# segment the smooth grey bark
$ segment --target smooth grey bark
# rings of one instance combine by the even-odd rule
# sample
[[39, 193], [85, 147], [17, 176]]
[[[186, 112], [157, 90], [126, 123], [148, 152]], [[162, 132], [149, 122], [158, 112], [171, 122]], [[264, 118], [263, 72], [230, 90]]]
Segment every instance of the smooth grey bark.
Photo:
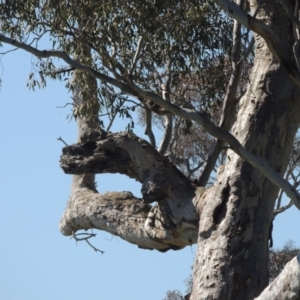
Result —
[[[214, 186], [206, 193], [200, 214], [198, 247], [198, 251], [194, 268], [194, 281], [191, 299], [252, 299], [258, 296], [268, 283], [268, 243], [270, 223], [273, 217], [274, 202], [278, 194], [278, 188], [274, 185], [248, 163], [229, 150], [227, 154], [228, 159], [224, 169], [219, 175]], [[246, 149], [262, 158], [277, 172], [282, 175], [286, 169], [293, 140], [299, 124], [299, 108], [300, 104], [299, 91], [284, 70], [271, 54], [266, 43], [260, 36], [256, 36], [256, 42], [255, 61], [246, 95], [242, 98], [236, 121], [232, 129], [233, 133]], [[281, 7], [272, 1], [267, 1], [264, 7], [259, 10], [258, 17], [271, 23], [273, 29], [287, 49], [292, 49], [293, 37], [292, 24], [281, 11]], [[272, 20], [266, 11], [273, 11]], [[251, 1], [254, 10], [256, 4]]]
[[[164, 127], [165, 127], [163, 136], [160, 144], [158, 150], [162, 155], [165, 155], [168, 149], [170, 142], [172, 138], [173, 126], [173, 117], [170, 115], [165, 115], [164, 118]], [[170, 102], [170, 92], [171, 94], [170, 85], [171, 76], [170, 73], [170, 61], [167, 65], [168, 73], [168, 77], [167, 84], [161, 84], [162, 92], [162, 97], [165, 101]]]
[[[241, 55], [242, 41], [241, 28], [241, 24], [235, 20], [234, 23], [232, 37], [233, 35], [232, 60], [232, 73], [230, 77], [224, 98], [221, 119], [218, 126], [227, 130], [230, 130], [234, 119], [233, 117], [235, 114], [237, 103], [237, 93], [240, 82], [244, 61], [244, 59]], [[225, 145], [225, 142], [219, 139], [215, 139], [212, 145], [206, 161], [205, 161], [199, 176], [198, 179], [198, 184], [201, 186], [206, 186], [212, 171], [215, 166], [222, 149]], [[245, 2], [244, 0], [240, 0], [236, 2], [242, 7], [244, 6]]]
[[145, 105], [145, 121], [146, 123], [145, 134], [148, 135], [150, 142], [152, 146], [156, 147], [156, 144], [155, 137], [152, 130], [152, 113]]
[[289, 262], [287, 264], [283, 270], [280, 274], [255, 300], [268, 300], [270, 299], [275, 300], [280, 300], [284, 299], [289, 300], [299, 300], [300, 298], [300, 252], [299, 254]]

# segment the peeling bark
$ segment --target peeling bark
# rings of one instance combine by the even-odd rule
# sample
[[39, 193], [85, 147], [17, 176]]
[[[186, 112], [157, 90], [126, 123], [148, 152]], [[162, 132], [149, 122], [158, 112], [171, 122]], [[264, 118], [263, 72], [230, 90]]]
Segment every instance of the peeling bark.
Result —
[[[192, 202], [186, 201], [186, 204], [184, 199], [194, 199], [196, 186], [191, 182], [165, 157], [159, 154], [157, 150], [146, 141], [127, 133], [118, 133], [114, 134], [108, 133], [105, 138], [101, 138], [97, 141], [90, 140], [85, 143], [66, 147], [63, 150], [63, 154], [61, 158], [61, 167], [66, 173], [73, 174], [80, 174], [91, 173], [95, 174], [108, 173], [121, 173], [137, 180], [142, 184], [142, 188], [143, 200], [147, 203], [166, 201], [170, 198], [169, 204], [172, 210], [174, 222], [183, 218], [188, 220], [198, 221], [198, 215]], [[185, 202], [184, 206], [180, 204]]]
[[[66, 173], [74, 175], [70, 198], [67, 207], [60, 223], [60, 230], [65, 235], [71, 235], [78, 230], [93, 228], [106, 231], [118, 236], [131, 243], [135, 244], [144, 249], [156, 249], [160, 251], [177, 250], [197, 242], [199, 216], [196, 210], [195, 206], [204, 190], [196, 187], [165, 157], [160, 154], [154, 147], [144, 140], [127, 133], [119, 133], [113, 134], [100, 130], [99, 121], [95, 116], [96, 112], [84, 117], [78, 117], [77, 121], [79, 129], [78, 144], [65, 147], [61, 159], [61, 167]], [[112, 192], [101, 195], [97, 191], [95, 185], [95, 175], [103, 173], [122, 173], [141, 182], [143, 199], [136, 198], [129, 192]], [[79, 95], [82, 77], [75, 77], [74, 81], [73, 97], [75, 105], [83, 105], [85, 100]], [[88, 82], [91, 89], [96, 88], [95, 79], [86, 74], [83, 82]], [[158, 203], [154, 206], [148, 205], [154, 201]]]
[[[61, 160], [61, 167], [67, 173], [80, 175], [84, 174], [119, 173], [124, 174], [137, 180], [142, 183], [142, 189], [143, 199], [138, 199], [131, 195], [127, 201], [115, 197], [119, 193], [112, 193], [101, 195], [90, 189], [84, 189], [82, 185], [72, 194], [68, 207], [61, 223], [61, 230], [63, 234], [68, 235], [79, 229], [95, 228], [107, 231], [117, 235], [128, 241], [141, 247], [160, 250], [177, 249], [193, 244], [197, 241], [198, 222], [199, 218], [195, 206], [204, 190], [195, 186], [170, 162], [146, 141], [127, 133], [118, 133], [114, 134], [101, 132], [98, 137], [94, 135], [91, 139], [85, 138], [85, 143], [76, 144], [64, 148]], [[129, 217], [128, 210], [128, 204], [135, 205], [143, 210], [143, 215], [133, 214]], [[130, 229], [131, 223], [130, 218], [140, 220], [136, 230]], [[122, 226], [118, 225], [121, 220], [128, 220]], [[114, 209], [108, 209], [108, 200], [111, 196], [110, 206]], [[156, 201], [156, 205], [152, 207], [147, 204]], [[106, 226], [102, 224], [104, 217]], [[161, 241], [158, 245], [155, 241]], [[118, 207], [117, 211], [114, 207]]]
[[[194, 269], [194, 283], [191, 299], [254, 299], [268, 284], [268, 243], [269, 229], [273, 216], [273, 206], [279, 190], [274, 185], [248, 163], [229, 150], [227, 154], [228, 160], [223, 172], [220, 172], [216, 183], [205, 195], [203, 208], [200, 217], [199, 229], [198, 252]], [[293, 139], [299, 124], [299, 92], [284, 70], [274, 59], [262, 37], [257, 36], [255, 61], [246, 95], [242, 98], [238, 115], [232, 130], [234, 134], [246, 149], [265, 160], [277, 173], [282, 175], [286, 168]], [[259, 12], [258, 17], [267, 18], [264, 9], [273, 11], [276, 17], [272, 29], [277, 30], [284, 44], [291, 46], [292, 40], [292, 25], [282, 14], [279, 5], [269, 1], [270, 6], [266, 5]]]
[[[160, 251], [166, 251], [170, 249], [179, 249], [185, 246], [187, 242], [181, 239], [188, 236], [194, 242], [198, 232], [191, 226], [190, 234], [186, 235], [189, 231], [189, 225], [184, 230], [184, 226], [180, 227], [181, 233], [174, 237], [169, 235], [167, 239], [159, 241], [159, 237], [154, 239], [148, 235], [145, 224], [151, 211], [151, 206], [142, 202], [141, 199], [136, 198], [129, 192], [112, 192], [101, 195], [85, 188], [81, 188], [74, 192], [70, 199], [64, 216], [61, 221], [60, 226], [61, 232], [65, 235], [70, 235], [80, 229], [90, 229], [92, 228], [102, 230], [118, 236], [129, 242], [137, 245], [141, 248], [148, 249], [156, 249]], [[165, 232], [169, 232], [166, 228]]]

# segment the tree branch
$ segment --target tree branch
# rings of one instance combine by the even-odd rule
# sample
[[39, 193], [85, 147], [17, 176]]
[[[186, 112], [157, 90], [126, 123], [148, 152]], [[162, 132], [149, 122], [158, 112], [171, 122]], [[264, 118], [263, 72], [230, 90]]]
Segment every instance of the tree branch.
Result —
[[133, 58], [132, 65], [129, 71], [129, 75], [131, 76], [132, 75], [137, 63], [140, 58], [140, 54], [142, 46], [142, 36], [140, 36], [138, 41], [136, 50], [135, 54]]
[[[164, 118], [164, 126], [165, 128], [163, 136], [158, 150], [160, 154], [164, 155], [166, 152], [169, 146], [172, 136], [173, 126], [173, 117], [170, 115], [165, 115]], [[163, 84], [161, 85], [162, 89], [162, 97], [165, 101], [170, 102], [170, 79], [169, 79], [171, 75], [169, 73], [168, 77], [169, 77], [167, 80], [167, 84]], [[170, 61], [167, 67], [168, 71], [170, 68], [170, 63], [171, 65]]]
[[[76, 242], [79, 242], [84, 241], [93, 249], [94, 249], [95, 252], [101, 252], [99, 253], [104, 254], [104, 251], [101, 250], [93, 246], [89, 241], [89, 239], [96, 236], [96, 234], [90, 233], [77, 233], [73, 232], [72, 235]], [[85, 235], [85, 237], [81, 238], [77, 237], [80, 235]]]
[[199, 216], [195, 210], [195, 206], [192, 201], [195, 196], [196, 188], [167, 158], [158, 153], [158, 151], [146, 141], [127, 133], [119, 133], [113, 134], [109, 133], [96, 139], [86, 140], [86, 142], [63, 148], [63, 153], [61, 157], [60, 164], [65, 173], [78, 175], [89, 173], [95, 174], [112, 173], [119, 173], [134, 178], [142, 184], [142, 193], [144, 202], [151, 203], [155, 201], [167, 206], [171, 214], [171, 219], [174, 225], [178, 225], [184, 220], [191, 222], [198, 222]]
[[[220, 121], [219, 126], [227, 130], [231, 128], [233, 120], [233, 115], [235, 114], [236, 102], [236, 95], [241, 76], [244, 61], [248, 56], [241, 58], [241, 46], [242, 42], [241, 37], [241, 24], [235, 20], [234, 23], [232, 36], [233, 36], [232, 64], [232, 73], [227, 87], [226, 92], [223, 103], [222, 115]], [[203, 166], [203, 168], [198, 179], [199, 186], [205, 186], [209, 179], [211, 173], [216, 164], [218, 158], [222, 148], [225, 144], [224, 141], [217, 139], [219, 140], [215, 140], [210, 150], [208, 157]], [[239, 1], [239, 6], [243, 7], [245, 1], [243, 0]], [[249, 47], [253, 47], [254, 42], [251, 42]], [[245, 52], [249, 55], [250, 51]]]
[[274, 218], [280, 213], [281, 213], [287, 210], [288, 209], [294, 204], [292, 200], [290, 200], [288, 204], [284, 206], [282, 206], [277, 209], [273, 212]]
[[145, 105], [144, 106], [145, 111], [146, 117], [145, 115], [146, 121], [146, 123], [145, 134], [148, 135], [150, 142], [153, 147], [156, 147], [156, 144], [155, 137], [152, 130], [152, 113], [150, 109]]
[[141, 201], [128, 192], [112, 193], [108, 193], [101, 195], [93, 192], [87, 189], [80, 189], [73, 193], [66, 209], [67, 214], [64, 215], [60, 223], [60, 229], [62, 233], [67, 236], [72, 235], [77, 231], [81, 229], [87, 229], [94, 228], [105, 231], [118, 236], [131, 243], [136, 244], [140, 247], [148, 249], [167, 250], [169, 247], [165, 244], [154, 240], [148, 236], [145, 230], [144, 225], [150, 211], [151, 206]]
[[22, 49], [38, 57], [43, 58], [56, 57], [61, 59], [71, 66], [78, 70], [84, 71], [88, 73], [94, 77], [103, 81], [111, 84], [119, 88], [124, 92], [129, 94], [136, 95], [128, 86], [128, 85], [122, 82], [104, 74], [98, 71], [87, 65], [69, 57], [65, 52], [54, 50], [39, 50], [36, 48], [26, 44], [7, 37], [0, 33], [0, 42], [6, 43], [18, 48]]
[[[142, 89], [130, 82], [124, 83], [99, 72], [88, 66], [70, 58], [66, 53], [58, 51], [41, 51], [35, 48], [0, 34], [0, 42], [7, 43], [25, 50], [41, 58], [54, 56], [62, 59], [71, 66], [81, 71], [85, 71], [96, 78], [111, 84], [116, 87], [120, 88], [123, 92], [146, 99], [149, 99], [162, 108], [182, 118], [193, 120], [203, 126], [206, 131], [211, 135], [227, 143], [234, 152], [243, 158], [253, 166], [258, 169], [272, 182], [278, 187], [283, 189], [287, 195], [294, 202], [296, 207], [300, 210], [300, 195], [291, 185], [272, 169], [268, 165], [268, 164], [245, 149], [235, 137], [227, 131], [217, 126], [204, 115], [194, 110], [180, 107], [166, 101], [156, 94], [150, 91], [146, 91]], [[262, 22], [254, 18], [249, 15], [233, 2], [226, 0], [215, 0], [216, 3], [243, 25], [259, 34], [263, 37], [266, 37], [266, 41], [269, 46], [270, 50], [279, 61], [297, 85], [300, 86], [300, 74], [293, 64], [292, 60], [285, 53], [281, 47], [277, 38], [271, 29]]]
[[255, 300], [277, 300], [300, 299], [300, 252], [298, 255], [289, 262], [278, 276]]
[[163, 252], [171, 249], [176, 250], [192, 244], [196, 243], [198, 234], [198, 222], [193, 222], [183, 221], [177, 226], [165, 220], [165, 213], [161, 212], [161, 208], [157, 205], [152, 208], [150, 205], [133, 196], [130, 192], [110, 192], [102, 195], [85, 188], [75, 190], [72, 194], [67, 206], [65, 213], [60, 223], [60, 229], [62, 233], [67, 236], [72, 235], [77, 231], [83, 229], [85, 230], [94, 228], [105, 231], [118, 236], [127, 241], [145, 249], [155, 249]]
[[245, 27], [251, 30], [259, 35], [264, 38], [267, 44], [270, 51], [273, 55], [280, 63], [287, 72], [293, 81], [300, 87], [300, 74], [292, 59], [289, 57], [288, 53], [282, 46], [277, 36], [271, 28], [263, 22], [253, 17], [246, 12], [233, 1], [227, 0], [214, 0], [214, 2], [226, 12], [230, 16], [236, 20], [240, 23]]

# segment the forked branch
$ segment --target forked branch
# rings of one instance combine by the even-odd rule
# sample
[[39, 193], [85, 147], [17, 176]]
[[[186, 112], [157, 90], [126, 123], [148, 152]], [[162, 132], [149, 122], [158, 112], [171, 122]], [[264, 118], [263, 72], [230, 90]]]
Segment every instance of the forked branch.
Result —
[[[229, 132], [217, 126], [203, 114], [194, 110], [180, 107], [176, 105], [166, 101], [158, 95], [150, 91], [146, 91], [140, 88], [131, 82], [122, 82], [98, 71], [89, 66], [79, 62], [71, 58], [64, 52], [54, 50], [46, 51], [42, 51], [30, 46], [0, 34], [0, 42], [7, 43], [36, 55], [37, 57], [46, 58], [51, 56], [60, 58], [73, 67], [78, 70], [84, 71], [98, 79], [121, 89], [122, 92], [144, 99], [148, 99], [165, 110], [174, 114], [182, 118], [193, 120], [203, 126], [206, 131], [211, 135], [227, 143], [233, 151], [263, 173], [266, 177], [278, 187], [283, 189], [289, 198], [291, 198], [297, 208], [300, 209], [300, 195], [289, 182], [285, 180], [271, 168], [268, 165], [268, 164], [245, 149], [237, 139]], [[254, 18], [249, 15], [237, 5], [233, 2], [228, 0], [215, 0], [215, 2], [239, 22], [246, 27], [261, 35], [266, 41], [270, 50], [282, 65], [297, 85], [300, 86], [300, 74], [292, 61], [281, 46], [277, 36], [273, 33], [272, 29], [262, 22]]]
[[[95, 252], [101, 252], [99, 253], [104, 254], [104, 251], [101, 250], [92, 245], [89, 241], [89, 239], [96, 236], [96, 234], [90, 233], [78, 233], [74, 232], [73, 231], [72, 236], [75, 240], [77, 242], [85, 241], [92, 249], [94, 249]], [[81, 237], [80, 239], [79, 235], [83, 235], [86, 237]]]

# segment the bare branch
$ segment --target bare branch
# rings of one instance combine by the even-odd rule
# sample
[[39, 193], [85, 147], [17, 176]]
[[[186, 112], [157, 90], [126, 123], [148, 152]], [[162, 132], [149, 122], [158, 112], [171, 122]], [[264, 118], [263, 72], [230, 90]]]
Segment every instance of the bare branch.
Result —
[[63, 106], [56, 106], [56, 108], [64, 108], [68, 106], [69, 105], [74, 106], [74, 104], [72, 103], [67, 103]]
[[[241, 59], [241, 46], [242, 42], [241, 37], [241, 25], [235, 19], [233, 29], [233, 39], [232, 62], [232, 73], [227, 87], [226, 92], [223, 103], [222, 115], [220, 121], [219, 126], [227, 130], [231, 128], [234, 118], [237, 101], [236, 100], [236, 95], [242, 72], [243, 64], [245, 60], [249, 54], [254, 44], [254, 40], [252, 40], [249, 46], [245, 56]], [[221, 150], [225, 143], [221, 140], [215, 140], [211, 148], [207, 159], [204, 164], [203, 169], [198, 179], [198, 184], [201, 186], [205, 186], [215, 165], [221, 151]], [[245, 2], [246, 1], [242, 0], [237, 2], [242, 8]]]
[[55, 75], [63, 73], [65, 73], [75, 70], [75, 69], [74, 67], [66, 68], [64, 67], [59, 69], [54, 71], [53, 71], [49, 74], [54, 75]]
[[[283, 194], [283, 190], [281, 189], [279, 193], [279, 197], [278, 197], [276, 209], [274, 211], [274, 218], [280, 213], [281, 213], [292, 207], [294, 203], [293, 202], [292, 200], [288, 201], [290, 202], [284, 206], [281, 206], [281, 202]], [[292, 177], [293, 181], [293, 186], [296, 190], [300, 184], [300, 182], [298, 182], [293, 172], [293, 167], [286, 172], [285, 179], [288, 181], [290, 179], [290, 175]]]
[[[90, 233], [92, 234], [88, 233], [75, 233], [73, 230], [72, 235], [73, 239], [74, 238], [76, 242], [84, 241], [88, 243], [89, 246], [93, 248], [95, 252], [100, 252], [102, 254], [106, 253], [105, 252], [93, 246], [89, 241], [89, 239], [96, 236], [96, 234]], [[78, 238], [79, 235], [86, 235], [86, 237], [82, 238]]]
[[8, 50], [4, 52], [0, 52], [0, 55], [5, 55], [11, 52], [17, 51], [18, 49], [19, 48], [15, 48]]
[[140, 54], [142, 46], [142, 36], [139, 37], [141, 38], [139, 38], [135, 54], [132, 62], [132, 66], [129, 72], [129, 73], [131, 76], [133, 72], [139, 59], [140, 59]]
[[224, 143], [222, 140], [215, 140], [212, 145], [208, 154], [207, 160], [204, 163], [202, 167], [204, 169], [202, 169], [198, 178], [198, 184], [203, 187], [206, 186], [209, 179], [211, 173], [215, 166], [220, 153]]
[[150, 142], [153, 147], [156, 147], [156, 144], [155, 137], [152, 130], [152, 113], [150, 109], [148, 109], [145, 105], [146, 122], [145, 134], [148, 135]]
[[277, 210], [281, 207], [281, 202], [283, 194], [283, 190], [281, 189], [280, 188], [279, 195], [277, 201], [276, 211]]
[[273, 214], [275, 218], [279, 213], [281, 213], [287, 210], [288, 209], [294, 204], [292, 200], [290, 200], [288, 204], [279, 208], [275, 210]]
[[[164, 128], [165, 126], [164, 134], [161, 141], [158, 151], [163, 155], [165, 154], [169, 146], [172, 137], [172, 133], [173, 125], [172, 126], [173, 121], [173, 117], [170, 115], [165, 115], [164, 118]], [[165, 101], [170, 102], [170, 79], [171, 75], [169, 74], [167, 81], [167, 84], [163, 84], [161, 85], [162, 89], [162, 97]], [[170, 67], [171, 63], [169, 62], [167, 66], [167, 71], [168, 69], [170, 74]]]
[[188, 178], [192, 178], [191, 177], [194, 173], [195, 172], [201, 168], [204, 163], [205, 162], [200, 162], [197, 166], [191, 169], [190, 170], [190, 166], [188, 160], [187, 161], [188, 177]]
[[68, 148], [68, 144], [60, 137], [56, 139], [60, 141], [62, 141]]
[[[42, 58], [52, 57], [51, 56], [60, 58], [78, 70], [85, 71], [96, 78], [120, 88], [123, 92], [146, 99], [148, 99], [164, 109], [180, 117], [192, 120], [199, 123], [211, 135], [229, 144], [230, 148], [237, 154], [243, 158], [253, 166], [258, 169], [273, 183], [284, 190], [288, 197], [292, 199], [298, 209], [300, 209], [300, 195], [290, 183], [285, 180], [271, 168], [268, 165], [268, 164], [245, 149], [235, 137], [227, 131], [217, 126], [203, 114], [192, 109], [182, 108], [176, 105], [166, 101], [156, 94], [150, 91], [146, 91], [142, 89], [130, 82], [124, 83], [111, 77], [99, 72], [91, 67], [72, 59], [65, 52], [51, 50], [49, 51], [42, 51], [30, 46], [0, 34], [0, 42], [7, 43], [20, 48]], [[292, 61], [283, 50], [276, 36], [270, 28], [262, 22], [254, 18], [249, 15], [233, 2], [226, 0], [214, 0], [219, 5], [228, 13], [238, 21], [248, 28], [256, 32], [265, 38], [270, 50], [288, 72], [290, 76], [299, 87], [300, 85], [300, 75], [297, 69], [294, 65]]]

